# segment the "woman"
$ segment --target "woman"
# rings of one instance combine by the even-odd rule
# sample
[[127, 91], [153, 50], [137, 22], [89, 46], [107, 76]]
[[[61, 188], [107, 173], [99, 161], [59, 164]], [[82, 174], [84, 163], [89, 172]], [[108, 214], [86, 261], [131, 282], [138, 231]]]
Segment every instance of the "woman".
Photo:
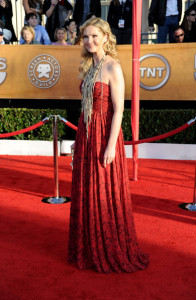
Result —
[[22, 4], [23, 4], [25, 12], [26, 15], [30, 13], [36, 13], [37, 17], [37, 25], [41, 25], [42, 20], [43, 6], [42, 0], [23, 0]]
[[196, 17], [196, 11], [194, 10], [191, 7], [185, 11], [185, 15], [182, 22], [182, 26], [185, 32], [184, 42], [196, 42], [196, 23], [195, 25]]
[[67, 35], [65, 28], [56, 28], [54, 35], [54, 38], [56, 42], [53, 42], [52, 45], [68, 45], [67, 41], [66, 43]]
[[12, 42], [16, 42], [17, 40], [13, 26], [12, 21], [13, 12], [12, 9], [12, 4], [10, 0], [0, 0], [0, 19], [4, 24], [6, 29], [10, 30], [12, 34], [12, 36], [10, 41]]
[[132, 39], [132, 1], [130, 0], [112, 0], [109, 7], [108, 16], [107, 20], [111, 27], [112, 31], [112, 33], [116, 36], [117, 42], [117, 44], [130, 44]]
[[70, 19], [65, 22], [65, 27], [67, 31], [67, 43], [73, 45], [75, 45], [77, 37], [76, 32], [77, 34], [77, 30], [75, 21], [72, 19]]
[[131, 201], [129, 190], [129, 183], [121, 124], [124, 104], [124, 81], [115, 46], [116, 42], [108, 23], [99, 18], [90, 18], [80, 28], [83, 46], [81, 63], [79, 68], [81, 77], [83, 81], [81, 86], [82, 94], [82, 112], [78, 127], [74, 150], [70, 222], [68, 254], [68, 261], [76, 263], [80, 270], [93, 267], [100, 273], [121, 272], [133, 272], [139, 269], [145, 269], [148, 264], [148, 255], [143, 254], [138, 246], [132, 214]]
[[31, 45], [29, 44], [37, 45], [35, 44], [40, 45], [40, 43], [39, 42], [35, 40], [35, 33], [33, 28], [28, 26], [24, 26], [21, 30], [21, 37], [23, 38], [24, 42], [22, 42], [22, 44], [26, 44]]

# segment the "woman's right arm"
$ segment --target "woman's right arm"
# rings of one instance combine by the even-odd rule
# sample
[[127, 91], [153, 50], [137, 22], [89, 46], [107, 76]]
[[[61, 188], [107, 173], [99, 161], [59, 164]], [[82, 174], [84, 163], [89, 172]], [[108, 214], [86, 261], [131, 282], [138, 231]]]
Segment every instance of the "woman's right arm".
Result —
[[49, 17], [51, 16], [55, 8], [58, 3], [58, 0], [51, 0], [51, 4], [49, 8], [46, 12], [46, 16]]

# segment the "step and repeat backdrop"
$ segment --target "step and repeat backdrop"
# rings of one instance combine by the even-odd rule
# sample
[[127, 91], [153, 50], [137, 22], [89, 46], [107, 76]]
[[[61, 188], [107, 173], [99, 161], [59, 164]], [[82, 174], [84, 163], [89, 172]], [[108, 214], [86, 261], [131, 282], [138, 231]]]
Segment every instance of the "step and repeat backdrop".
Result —
[[[80, 83], [78, 68], [80, 60], [81, 46], [62, 46], [28, 45], [4, 45], [0, 47], [0, 98], [17, 99], [81, 99], [79, 87]], [[196, 43], [180, 44], [141, 45], [140, 58], [140, 100], [196, 100]], [[130, 101], [132, 90], [132, 45], [122, 45], [117, 48], [125, 79], [126, 88], [125, 93], [125, 99]]]

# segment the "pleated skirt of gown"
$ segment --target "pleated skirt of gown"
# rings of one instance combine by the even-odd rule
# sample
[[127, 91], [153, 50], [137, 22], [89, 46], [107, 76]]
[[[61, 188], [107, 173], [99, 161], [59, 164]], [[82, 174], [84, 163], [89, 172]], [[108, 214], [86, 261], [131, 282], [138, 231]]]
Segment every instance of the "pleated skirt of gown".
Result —
[[99, 273], [122, 272], [134, 272], [140, 269], [146, 269], [150, 258], [140, 250], [137, 240], [133, 218], [130, 190], [122, 130], [120, 130], [116, 145], [116, 153], [114, 161], [105, 168], [103, 165], [103, 157], [107, 144], [110, 133], [113, 110], [109, 85], [100, 82], [96, 82], [94, 91], [93, 104], [93, 112], [90, 124], [88, 128], [88, 141], [86, 134], [86, 127], [82, 113], [80, 119], [75, 144], [72, 181], [70, 223], [68, 249], [68, 261], [77, 264], [79, 269], [95, 268]]

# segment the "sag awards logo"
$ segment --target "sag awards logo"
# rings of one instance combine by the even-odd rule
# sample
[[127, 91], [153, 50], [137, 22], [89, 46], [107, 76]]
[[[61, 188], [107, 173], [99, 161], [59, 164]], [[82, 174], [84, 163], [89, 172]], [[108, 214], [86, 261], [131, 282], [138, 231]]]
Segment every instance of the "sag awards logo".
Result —
[[149, 54], [142, 56], [140, 59], [140, 86], [145, 89], [148, 90], [156, 90], [160, 88], [165, 85], [168, 80], [170, 76], [170, 66], [167, 60], [162, 56], [158, 54]]
[[39, 88], [46, 89], [51, 87], [55, 85], [57, 82], [60, 76], [60, 65], [58, 61], [52, 56], [47, 54], [43, 54], [35, 57], [30, 63], [28, 67], [28, 76], [30, 80], [33, 85]]
[[0, 85], [5, 81], [7, 73], [4, 71], [1, 70], [5, 70], [7, 67], [6, 63], [6, 59], [4, 58], [0, 58]]

